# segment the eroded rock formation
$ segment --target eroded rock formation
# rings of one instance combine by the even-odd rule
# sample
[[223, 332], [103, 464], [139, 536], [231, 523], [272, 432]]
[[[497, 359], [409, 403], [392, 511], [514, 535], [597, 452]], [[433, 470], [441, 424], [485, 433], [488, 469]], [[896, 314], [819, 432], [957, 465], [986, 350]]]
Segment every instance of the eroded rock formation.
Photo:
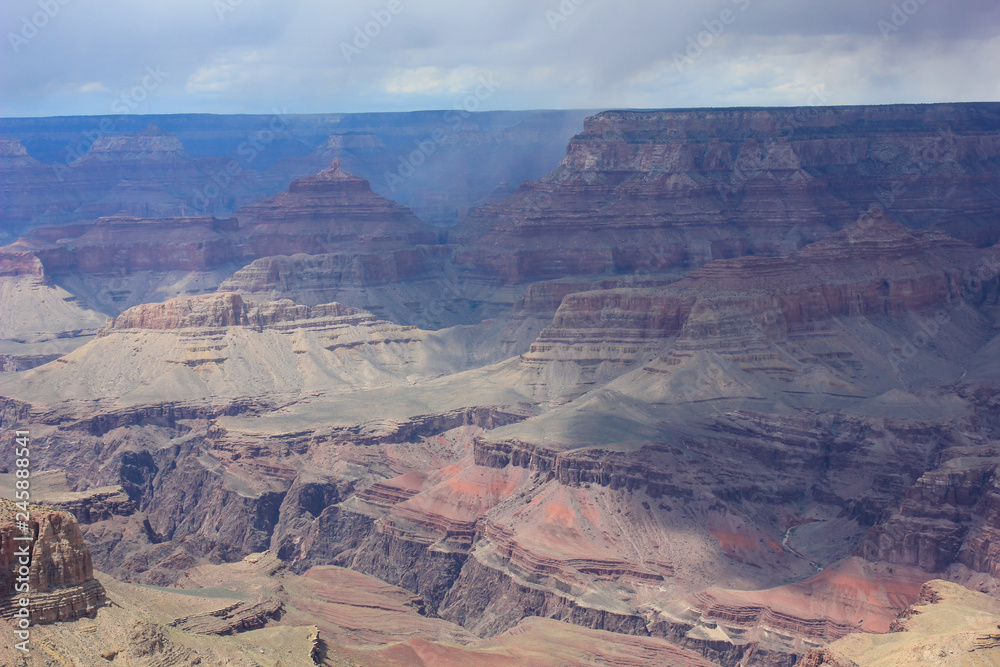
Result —
[[14, 588], [19, 582], [15, 581], [15, 564], [20, 562], [19, 549], [23, 545], [29, 545], [30, 560], [27, 583], [29, 587], [30, 611], [32, 623], [48, 623], [73, 619], [94, 614], [104, 604], [105, 596], [104, 589], [94, 577], [91, 556], [75, 519], [71, 514], [32, 507], [28, 524], [32, 542], [17, 542], [13, 537], [28, 534], [18, 530], [13, 520], [15, 509], [13, 503], [3, 500], [3, 517], [0, 526], [0, 563], [4, 567], [0, 579], [0, 615], [9, 619], [18, 608], [19, 591]]

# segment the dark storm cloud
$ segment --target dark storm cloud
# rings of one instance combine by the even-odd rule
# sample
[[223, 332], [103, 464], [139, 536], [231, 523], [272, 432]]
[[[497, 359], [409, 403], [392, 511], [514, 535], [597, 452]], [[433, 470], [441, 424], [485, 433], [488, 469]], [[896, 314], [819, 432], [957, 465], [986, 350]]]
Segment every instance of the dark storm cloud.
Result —
[[604, 0], [510, 0], [505, 2], [426, 0], [323, 1], [319, 0], [174, 0], [158, 3], [117, 0], [6, 0], [0, 9], [0, 30], [5, 37], [0, 58], [0, 115], [108, 114], [123, 104], [136, 113], [197, 111], [267, 113], [276, 108], [296, 112], [447, 108], [461, 102], [486, 75], [498, 84], [481, 108], [602, 107], [836, 103], [996, 99], [1000, 93], [994, 64], [1000, 59], [1000, 6], [993, 0], [816, 0], [719, 0], [705, 3]]

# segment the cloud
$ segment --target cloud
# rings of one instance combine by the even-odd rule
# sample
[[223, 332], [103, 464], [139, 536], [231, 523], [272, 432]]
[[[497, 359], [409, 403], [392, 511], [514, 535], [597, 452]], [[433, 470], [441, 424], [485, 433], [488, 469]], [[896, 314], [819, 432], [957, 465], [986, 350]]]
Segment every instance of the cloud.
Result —
[[108, 88], [101, 82], [96, 81], [92, 82], [88, 82], [78, 87], [78, 92], [83, 93], [108, 92]]
[[[217, 13], [214, 0], [173, 0], [169, 3], [136, 3], [128, 0], [70, 1], [26, 39], [21, 33], [39, 10], [38, 0], [6, 0], [0, 7], [0, 32], [5, 36], [0, 64], [0, 115], [105, 114], [115, 98], [140, 83], [148, 66], [171, 73], [134, 111], [138, 113], [200, 112], [265, 114], [277, 106], [295, 112], [371, 111], [453, 107], [488, 73], [503, 84], [482, 108], [588, 108], [806, 104], [815, 86], [824, 85], [831, 92], [830, 103], [997, 100], [997, 37], [1000, 33], [1000, 5], [993, 0], [717, 0], [702, 2], [627, 0], [513, 0], [504, 1], [400, 0], [397, 13], [389, 13], [389, 0], [331, 3], [326, 0], [218, 0], [230, 9]], [[368, 29], [368, 42], [348, 59], [343, 50]]]

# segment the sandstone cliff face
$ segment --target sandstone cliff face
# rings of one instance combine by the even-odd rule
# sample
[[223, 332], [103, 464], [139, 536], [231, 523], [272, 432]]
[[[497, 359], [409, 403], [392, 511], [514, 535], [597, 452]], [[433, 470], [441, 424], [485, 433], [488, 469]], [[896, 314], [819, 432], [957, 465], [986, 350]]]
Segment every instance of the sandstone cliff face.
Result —
[[238, 227], [235, 219], [219, 219], [209, 216], [186, 218], [162, 218], [150, 220], [126, 216], [102, 217], [90, 225], [73, 228], [42, 228], [21, 245], [33, 249], [47, 276], [57, 279], [72, 276], [78, 278], [89, 274], [103, 276], [124, 276], [143, 271], [169, 272], [191, 272], [211, 270], [239, 260], [231, 235]]
[[[288, 192], [238, 210], [238, 218], [217, 218], [209, 215], [147, 219], [122, 215], [99, 218], [95, 223], [36, 229], [30, 236], [0, 251], [0, 272], [7, 276], [39, 275], [66, 286], [104, 311], [114, 315], [131, 305], [177, 296], [178, 289], [193, 293], [213, 290], [236, 270], [258, 258], [297, 253], [320, 254], [349, 249], [357, 259], [345, 260], [362, 268], [346, 275], [328, 275], [326, 282], [334, 287], [342, 280], [364, 285], [366, 280], [410, 280], [434, 271], [440, 264], [434, 251], [413, 247], [418, 244], [437, 244], [437, 234], [406, 209], [373, 193], [367, 183], [335, 165], [315, 176], [296, 180]], [[125, 146], [123, 150], [171, 151], [155, 142], [153, 146]]]
[[[580, 369], [580, 379], [566, 391], [571, 396], [607, 379], [612, 367], [624, 372], [636, 364], [661, 358], [648, 369], [666, 369], [687, 362], [699, 353], [716, 354], [746, 370], [763, 370], [776, 378], [789, 378], [819, 360], [847, 386], [860, 368], [866, 353], [846, 340], [835, 342], [844, 323], [889, 317], [886, 322], [928, 321], [939, 330], [946, 322], [956, 323], [965, 308], [996, 300], [1000, 262], [995, 250], [979, 250], [936, 232], [915, 232], [885, 218], [880, 209], [873, 209], [847, 228], [785, 257], [720, 260], [690, 273], [686, 278], [660, 287], [618, 288], [571, 293], [564, 297], [550, 325], [544, 328], [521, 359], [525, 365], [545, 369], [570, 362]], [[886, 353], [872, 350], [881, 360], [866, 358], [865, 365], [886, 364]], [[698, 392], [707, 376], [699, 372], [702, 382], [688, 385], [688, 392]], [[838, 365], [858, 365], [847, 377]], [[885, 343], [870, 342], [876, 349]]]
[[[810, 109], [738, 109], [602, 113], [588, 119], [583, 133], [574, 138], [561, 165], [541, 181], [526, 184], [506, 201], [476, 209], [452, 238], [466, 247], [456, 258], [472, 277], [504, 283], [517, 283], [564, 275], [661, 271], [674, 267], [697, 267], [715, 259], [740, 255], [784, 255], [839, 228], [876, 203], [910, 227], [934, 226], [982, 247], [1000, 240], [988, 183], [1000, 148], [995, 105], [933, 105], [929, 106], [849, 107]], [[501, 256], [491, 252], [496, 246], [510, 249]]]
[[32, 167], [36, 167], [40, 165], [38, 161], [28, 155], [27, 151], [23, 144], [18, 140], [5, 137], [0, 137], [0, 169], [6, 169]]
[[907, 493], [901, 504], [887, 521], [872, 530], [862, 548], [866, 558], [902, 565], [916, 565], [931, 573], [955, 572], [955, 576], [966, 578], [956, 566], [963, 566], [972, 572], [1000, 579], [1000, 529], [997, 524], [998, 488], [997, 472], [998, 464], [994, 445], [972, 457], [969, 450], [947, 451], [942, 454], [941, 464], [925, 473]]
[[[432, 224], [451, 225], [499, 184], [539, 178], [560, 161], [569, 138], [580, 129], [585, 111], [487, 113], [456, 116], [457, 128], [445, 112], [252, 116], [173, 115], [152, 117], [133, 114], [111, 118], [71, 117], [44, 119], [3, 119], [0, 126], [9, 153], [0, 187], [0, 244], [10, 243], [30, 227], [42, 224], [56, 225], [124, 212], [140, 218], [192, 214], [232, 215], [237, 208], [286, 189], [293, 179], [321, 171], [337, 158], [352, 172], [370, 181], [378, 193], [410, 207]], [[408, 179], [397, 176], [402, 163], [435, 130], [448, 129], [446, 140], [429, 160]], [[148, 125], [155, 122], [166, 131]]]
[[[30, 529], [35, 539], [31, 542], [29, 583], [32, 603], [30, 609], [33, 623], [48, 623], [73, 619], [94, 614], [104, 602], [105, 596], [102, 586], [94, 578], [91, 558], [78, 525], [73, 516], [64, 512], [48, 511], [35, 507], [31, 513]], [[15, 590], [14, 572], [17, 559], [15, 552], [24, 543], [14, 541], [14, 536], [19, 534], [12, 520], [14, 505], [4, 502], [4, 522], [0, 524], [0, 562], [4, 570], [0, 578], [0, 614], [8, 618], [17, 608], [18, 594]]]
[[158, 161], [168, 162], [183, 159], [187, 157], [182, 144], [175, 136], [162, 133], [156, 126], [152, 126], [137, 136], [108, 136], [99, 138], [93, 143], [85, 160], [105, 162]]
[[144, 304], [130, 309], [117, 317], [110, 319], [98, 332], [98, 336], [106, 336], [116, 331], [133, 330], [222, 329], [233, 327], [276, 327], [282, 324], [297, 323], [325, 318], [337, 319], [344, 323], [359, 324], [371, 324], [375, 322], [374, 316], [361, 310], [334, 303], [311, 307], [296, 304], [288, 300], [261, 304], [248, 303], [237, 293], [220, 293], [211, 295], [176, 299], [162, 304]]
[[0, 137], [0, 217], [0, 243], [6, 244], [15, 241], [18, 235], [32, 220], [50, 210], [53, 206], [67, 208], [73, 205], [74, 200], [71, 194], [57, 191], [54, 186], [51, 168], [30, 157], [22, 143], [15, 139]]
[[[122, 213], [138, 217], [165, 217], [197, 214], [230, 214], [237, 206], [278, 190], [282, 185], [265, 186], [255, 171], [244, 170], [241, 178], [235, 179], [225, 172], [230, 161], [225, 158], [194, 158], [187, 153], [178, 138], [153, 126], [134, 134], [108, 133], [102, 122], [90, 119], [86, 131], [67, 137], [69, 144], [65, 153], [44, 164], [20, 154], [16, 143], [8, 140], [8, 152], [16, 153], [0, 165], [4, 178], [0, 187], [0, 216], [5, 232], [17, 234], [39, 225], [59, 225]], [[218, 195], [218, 182], [228, 178], [227, 196]]]

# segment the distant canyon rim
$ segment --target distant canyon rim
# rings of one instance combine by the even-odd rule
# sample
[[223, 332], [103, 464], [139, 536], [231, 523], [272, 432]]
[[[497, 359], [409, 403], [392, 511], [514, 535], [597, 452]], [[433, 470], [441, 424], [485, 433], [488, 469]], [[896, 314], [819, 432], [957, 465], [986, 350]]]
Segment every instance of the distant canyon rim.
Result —
[[[128, 117], [73, 154], [94, 118], [0, 119], [0, 391], [0, 445], [12, 452], [18, 427], [33, 434], [32, 586], [37, 592], [37, 635], [55, 656], [82, 656], [80, 664], [395, 665], [722, 665], [727, 667], [874, 664], [889, 649], [931, 656], [941, 664], [998, 664], [1000, 567], [1000, 102], [927, 105], [473, 113], [450, 127], [440, 112], [288, 116], [251, 157], [241, 148], [270, 118], [211, 116]], [[13, 632], [14, 583], [7, 566], [0, 573], [0, 633]], [[437, 148], [400, 183], [391, 177], [428, 136]], [[0, 513], [0, 560], [11, 566], [16, 523]], [[0, 458], [0, 498], [14, 499], [15, 464]], [[965, 618], [945, 631], [928, 619]]]

